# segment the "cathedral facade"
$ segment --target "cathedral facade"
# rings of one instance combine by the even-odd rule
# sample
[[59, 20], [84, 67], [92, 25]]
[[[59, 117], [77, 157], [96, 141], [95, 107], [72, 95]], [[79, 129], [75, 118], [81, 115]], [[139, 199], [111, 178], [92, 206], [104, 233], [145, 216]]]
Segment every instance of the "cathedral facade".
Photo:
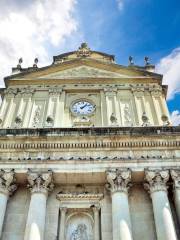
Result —
[[131, 56], [129, 66], [123, 66], [116, 63], [113, 55], [91, 50], [85, 42], [75, 51], [66, 53], [53, 57], [53, 64], [39, 69], [37, 58], [32, 67], [22, 68], [20, 59], [17, 67], [12, 69], [12, 75], [4, 78], [6, 88], [0, 89], [2, 100], [0, 111], [0, 240], [152, 240], [180, 240], [180, 127], [172, 127], [166, 102], [167, 86], [161, 84], [163, 76], [155, 73], [155, 68], [145, 57], [145, 66], [134, 66]]

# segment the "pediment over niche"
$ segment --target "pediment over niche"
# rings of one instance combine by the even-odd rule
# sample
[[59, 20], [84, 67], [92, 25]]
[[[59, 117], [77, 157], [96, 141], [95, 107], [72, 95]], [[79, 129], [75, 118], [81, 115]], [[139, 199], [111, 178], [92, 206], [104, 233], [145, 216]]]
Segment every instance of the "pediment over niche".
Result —
[[69, 69], [63, 70], [53, 73], [39, 77], [40, 78], [58, 79], [62, 79], [67, 78], [69, 79], [74, 78], [111, 78], [125, 78], [129, 77], [129, 76], [118, 73], [113, 72], [105, 70], [99, 69], [93, 67], [85, 66], [78, 66], [80, 67], [76, 67]]

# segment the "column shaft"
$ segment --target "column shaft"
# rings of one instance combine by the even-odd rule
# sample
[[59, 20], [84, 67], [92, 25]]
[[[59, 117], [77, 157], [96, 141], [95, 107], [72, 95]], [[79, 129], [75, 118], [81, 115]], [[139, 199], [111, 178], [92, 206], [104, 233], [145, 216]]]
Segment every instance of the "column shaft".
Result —
[[112, 210], [113, 236], [113, 240], [132, 240], [131, 225], [129, 209], [128, 202], [128, 197], [126, 193], [122, 192], [116, 192], [112, 194]]
[[26, 226], [25, 235], [24, 240], [43, 240], [44, 238], [45, 219], [46, 213], [46, 205], [47, 195], [43, 193], [33, 193], [31, 197], [31, 198], [28, 215]]
[[59, 240], [64, 240], [65, 238], [65, 222], [66, 212], [66, 208], [61, 208], [60, 223], [60, 229], [59, 236], [60, 236]]
[[157, 238], [159, 240], [177, 240], [176, 234], [171, 211], [167, 194], [165, 191], [156, 191], [158, 192], [153, 192], [151, 195], [152, 198], [154, 215], [156, 228]]
[[179, 223], [180, 225], [180, 189], [175, 189], [174, 194], [174, 198], [176, 209], [177, 214]]
[[167, 182], [169, 179], [169, 172], [170, 171], [161, 169], [162, 170], [155, 169], [153, 170], [146, 170], [145, 173], [145, 180], [149, 183], [145, 183], [145, 188], [150, 192], [152, 200], [155, 223], [157, 236], [157, 240], [177, 240], [177, 238], [174, 224], [172, 215], [168, 198], [167, 193]]
[[100, 228], [99, 230], [100, 226], [99, 213], [99, 208], [97, 207], [93, 207], [94, 215], [94, 240], [99, 240], [100, 238]]
[[3, 225], [4, 221], [5, 211], [6, 213], [6, 207], [8, 199], [8, 195], [3, 193], [0, 193], [0, 237], [1, 239]]

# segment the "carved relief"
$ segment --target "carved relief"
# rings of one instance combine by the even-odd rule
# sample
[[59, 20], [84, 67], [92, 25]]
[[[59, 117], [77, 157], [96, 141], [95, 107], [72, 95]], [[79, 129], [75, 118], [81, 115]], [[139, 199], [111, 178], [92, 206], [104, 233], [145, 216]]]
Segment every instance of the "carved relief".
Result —
[[145, 173], [145, 179], [146, 183], [144, 185], [145, 189], [152, 193], [156, 191], [167, 191], [167, 186], [166, 184], [169, 179], [169, 171], [167, 170], [146, 170]]
[[17, 185], [14, 183], [16, 182], [15, 173], [13, 169], [11, 171], [7, 172], [2, 169], [0, 171], [0, 192], [4, 194], [11, 195], [12, 195], [15, 190], [17, 189]]
[[114, 192], [120, 191], [118, 192], [123, 192], [127, 193], [128, 190], [130, 186], [131, 175], [131, 171], [128, 169], [112, 169], [114, 170], [109, 170], [106, 172], [107, 176], [107, 181], [108, 183], [106, 185], [107, 190], [109, 190], [113, 193]]
[[17, 93], [17, 89], [13, 88], [8, 88], [4, 90], [4, 93], [7, 95], [11, 96], [15, 96]]
[[132, 124], [132, 119], [131, 112], [129, 104], [125, 104], [123, 111], [124, 109], [124, 122], [125, 126], [131, 126]]
[[94, 239], [93, 235], [93, 225], [92, 218], [88, 212], [77, 212], [68, 217], [66, 228], [66, 240], [92, 240]]
[[180, 189], [180, 170], [170, 170], [170, 173], [172, 178], [174, 182], [174, 188], [176, 189]]
[[113, 112], [110, 117], [110, 121], [112, 126], [118, 126], [117, 119], [117, 118]]
[[53, 175], [52, 171], [50, 171], [42, 173], [32, 172], [30, 169], [27, 174], [28, 186], [32, 193], [37, 192], [41, 192], [46, 194], [50, 191], [52, 191], [54, 186], [53, 181]]
[[62, 88], [54, 87], [52, 88], [50, 88], [49, 91], [49, 95], [54, 96], [60, 95], [62, 92]]
[[88, 240], [87, 230], [87, 226], [84, 224], [79, 224], [76, 229], [72, 232], [71, 236], [71, 240]]
[[41, 107], [39, 106], [37, 106], [34, 114], [33, 121], [33, 127], [38, 127], [40, 125], [41, 113]]
[[78, 67], [70, 69], [69, 69], [55, 73], [50, 74], [46, 76], [41, 77], [39, 78], [44, 78], [44, 77], [52, 79], [70, 78], [81, 78], [85, 77], [104, 78], [116, 78], [125, 77], [127, 76], [116, 73], [105, 70], [101, 70], [96, 68], [84, 66], [80, 66], [82, 67]]
[[17, 127], [18, 128], [22, 126], [22, 117], [23, 116], [19, 115], [17, 116], [16, 116], [15, 120], [14, 127]]

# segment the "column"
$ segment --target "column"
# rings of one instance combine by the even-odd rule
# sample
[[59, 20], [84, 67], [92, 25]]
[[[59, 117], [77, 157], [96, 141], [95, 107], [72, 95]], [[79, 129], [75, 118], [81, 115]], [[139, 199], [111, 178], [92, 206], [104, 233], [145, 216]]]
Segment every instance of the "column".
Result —
[[24, 114], [23, 127], [25, 128], [29, 127], [29, 123], [31, 115], [32, 107], [33, 103], [32, 102], [32, 97], [35, 91], [36, 90], [29, 87], [28, 87], [26, 88], [25, 88], [23, 93], [24, 99], [24, 100], [27, 99], [27, 103], [25, 107], [26, 109]]
[[60, 208], [60, 214], [61, 212], [60, 217], [60, 229], [59, 236], [59, 240], [65, 240], [65, 222], [66, 216], [67, 208], [63, 207]]
[[[118, 107], [117, 106], [117, 89], [115, 88], [107, 88], [109, 89], [104, 89], [106, 102], [107, 110], [107, 122], [109, 126], [113, 125], [117, 126], [120, 122], [120, 112]], [[111, 116], [113, 115], [114, 119], [117, 119], [113, 122], [111, 119]]]
[[4, 118], [5, 111], [7, 104], [6, 96], [4, 96], [0, 107], [0, 127], [2, 125]]
[[50, 171], [42, 173], [33, 172], [29, 170], [27, 175], [28, 185], [29, 188], [31, 192], [31, 197], [26, 226], [24, 240], [43, 240], [44, 238], [45, 221], [46, 215], [46, 203], [49, 190], [50, 192], [53, 188], [52, 177], [52, 172]]
[[146, 190], [147, 189], [148, 190], [151, 196], [152, 200], [154, 216], [156, 229], [157, 236], [157, 240], [177, 240], [174, 223], [173, 220], [169, 202], [167, 194], [167, 186], [166, 184], [169, 178], [169, 172], [166, 170], [146, 170], [145, 173], [145, 179], [146, 183], [144, 185]]
[[180, 225], [180, 171], [179, 169], [177, 170], [172, 170], [170, 171], [172, 179], [173, 179], [174, 195], [174, 200], [177, 214], [179, 223]]
[[62, 91], [62, 89], [59, 89], [58, 92], [56, 103], [55, 118], [55, 122], [54, 127], [64, 127], [64, 112], [65, 96], [65, 91]]
[[12, 119], [12, 114], [14, 111], [13, 104], [14, 106], [14, 97], [16, 93], [16, 90], [13, 90], [9, 89], [9, 92], [8, 90], [6, 94], [7, 98], [6, 99], [8, 103], [8, 107], [6, 108], [8, 108], [6, 114], [6, 116], [4, 116], [4, 122], [3, 127], [5, 128], [10, 127]]
[[5, 211], [6, 213], [6, 207], [9, 196], [13, 194], [13, 193], [17, 188], [16, 183], [15, 185], [16, 178], [15, 180], [15, 175], [14, 170], [7, 172], [1, 169], [0, 172], [0, 239], [2, 235], [2, 229], [4, 221]]
[[107, 111], [106, 100], [105, 96], [104, 91], [101, 90], [100, 92], [101, 102], [101, 112], [102, 126], [107, 126], [108, 122], [107, 115]]
[[131, 178], [131, 174], [130, 170], [126, 169], [113, 169], [115, 170], [111, 170], [107, 171], [107, 182], [108, 182], [106, 186], [111, 192], [112, 200], [112, 218], [113, 236], [113, 240], [133, 240], [132, 235], [131, 224], [129, 208], [128, 199], [128, 189], [130, 185], [129, 185]]
[[100, 228], [99, 230], [100, 226], [99, 213], [100, 207], [98, 206], [93, 206], [92, 209], [93, 209], [94, 217], [94, 240], [99, 240], [100, 238]]
[[137, 121], [137, 126], [141, 126], [142, 124], [142, 118], [143, 112], [145, 112], [144, 94], [144, 88], [139, 86], [133, 86], [131, 89], [132, 92], [134, 97], [134, 100], [136, 108], [136, 112], [138, 123]]

